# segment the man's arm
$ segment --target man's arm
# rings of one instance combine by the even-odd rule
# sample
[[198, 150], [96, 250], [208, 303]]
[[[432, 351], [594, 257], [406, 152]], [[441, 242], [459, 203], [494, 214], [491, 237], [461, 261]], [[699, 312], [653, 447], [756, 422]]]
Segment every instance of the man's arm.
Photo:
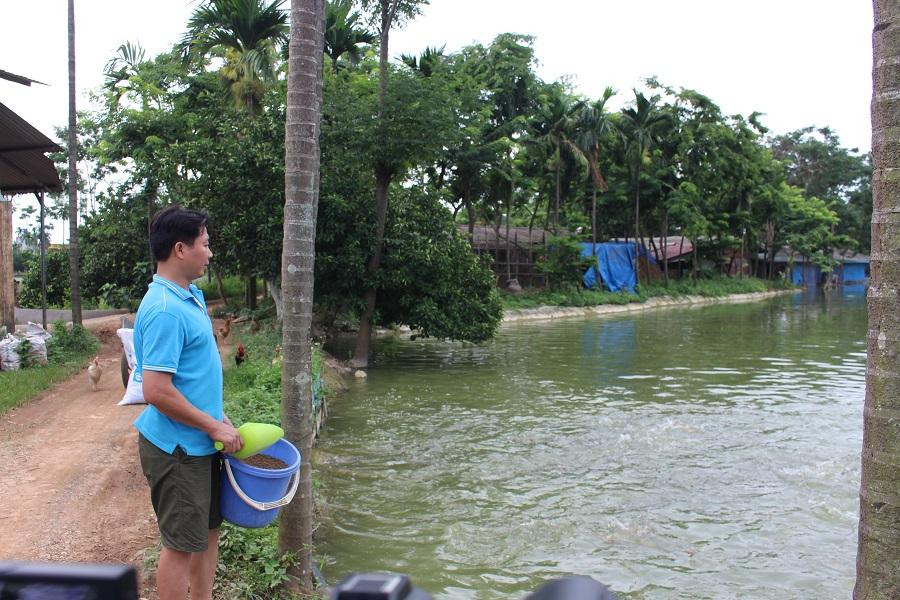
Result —
[[227, 422], [219, 421], [190, 404], [172, 383], [172, 374], [166, 372], [143, 370], [143, 392], [145, 401], [152, 405], [165, 415], [179, 422], [207, 433], [213, 440], [222, 442], [224, 446], [224, 451], [231, 453], [238, 451], [242, 446], [242, 441], [238, 432], [225, 417]]

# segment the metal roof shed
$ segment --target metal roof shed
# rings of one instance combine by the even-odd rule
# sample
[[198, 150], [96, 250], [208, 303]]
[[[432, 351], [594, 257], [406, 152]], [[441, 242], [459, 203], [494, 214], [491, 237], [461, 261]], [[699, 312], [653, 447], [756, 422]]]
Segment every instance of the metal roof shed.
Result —
[[[8, 331], [15, 331], [15, 311], [12, 264], [12, 195], [34, 193], [41, 205], [41, 244], [42, 280], [44, 269], [44, 193], [49, 192], [61, 192], [62, 188], [58, 173], [52, 161], [46, 156], [46, 152], [63, 150], [60, 146], [48, 138], [0, 102], [0, 262], [0, 325], [5, 325]], [[44, 300], [44, 324], [46, 328], [46, 301]]]

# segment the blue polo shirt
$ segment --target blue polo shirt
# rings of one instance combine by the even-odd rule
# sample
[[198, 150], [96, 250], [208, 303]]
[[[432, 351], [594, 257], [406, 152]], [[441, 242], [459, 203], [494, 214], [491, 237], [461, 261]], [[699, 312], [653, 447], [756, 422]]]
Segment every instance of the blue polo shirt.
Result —
[[[191, 283], [189, 291], [156, 274], [137, 311], [134, 329], [134, 343], [138, 376], [147, 371], [171, 372], [173, 385], [192, 405], [218, 420], [223, 420], [223, 384], [222, 365], [202, 292]], [[149, 404], [133, 423], [140, 433], [163, 451], [172, 453], [178, 445], [190, 456], [204, 456], [216, 452], [213, 442], [205, 432], [171, 419]]]

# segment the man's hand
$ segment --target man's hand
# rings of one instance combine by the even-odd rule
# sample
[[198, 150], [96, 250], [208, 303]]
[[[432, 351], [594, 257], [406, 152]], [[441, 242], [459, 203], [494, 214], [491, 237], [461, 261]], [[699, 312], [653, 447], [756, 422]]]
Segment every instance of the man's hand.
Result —
[[223, 451], [229, 453], [234, 453], [241, 449], [243, 442], [237, 429], [232, 426], [230, 422], [217, 422], [207, 433], [213, 440], [221, 442], [224, 446]]

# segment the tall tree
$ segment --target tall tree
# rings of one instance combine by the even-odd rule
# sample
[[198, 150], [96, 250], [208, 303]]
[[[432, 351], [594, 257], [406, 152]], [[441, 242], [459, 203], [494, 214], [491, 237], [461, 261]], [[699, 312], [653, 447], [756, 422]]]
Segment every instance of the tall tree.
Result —
[[638, 266], [640, 247], [640, 184], [641, 172], [645, 162], [649, 161], [649, 152], [658, 139], [658, 130], [667, 119], [666, 115], [658, 111], [655, 105], [655, 98], [648, 98], [635, 90], [635, 107], [623, 109], [624, 127], [627, 140], [626, 159], [630, 166], [634, 197], [634, 229], [636, 252], [634, 265], [636, 281], [640, 284], [640, 278]]
[[547, 163], [555, 173], [555, 187], [553, 215], [553, 228], [559, 227], [562, 189], [562, 172], [566, 156], [584, 160], [583, 155], [573, 140], [575, 136], [578, 117], [585, 103], [572, 97], [560, 83], [547, 84], [541, 96], [539, 107], [532, 125], [537, 140], [545, 146], [549, 157]]
[[82, 314], [80, 296], [79, 271], [79, 251], [77, 231], [78, 221], [78, 197], [77, 193], [78, 183], [77, 160], [77, 130], [75, 64], [75, 47], [74, 0], [68, 0], [68, 68], [69, 90], [69, 126], [68, 130], [69, 168], [69, 265], [73, 324], [82, 325]]
[[332, 70], [335, 75], [338, 71], [338, 61], [342, 56], [346, 56], [351, 65], [355, 65], [362, 59], [362, 46], [373, 44], [379, 39], [375, 34], [365, 29], [359, 22], [360, 16], [358, 12], [352, 11], [353, 5], [353, 0], [335, 0], [327, 2], [326, 11], [325, 52], [330, 58]]
[[[376, 160], [374, 165], [375, 187], [375, 234], [374, 245], [366, 269], [366, 274], [369, 280], [368, 287], [364, 295], [365, 307], [360, 319], [356, 346], [352, 363], [356, 366], [367, 366], [370, 339], [377, 295], [375, 280], [381, 261], [385, 226], [389, 201], [389, 187], [397, 169], [397, 164], [387, 156], [387, 160]], [[404, 22], [419, 13], [421, 5], [427, 4], [429, 0], [364, 0], [363, 6], [370, 11], [373, 19], [377, 26], [379, 39], [379, 79], [377, 120], [382, 129], [386, 129], [386, 109], [389, 71], [388, 64], [389, 35], [391, 28]]]
[[312, 562], [311, 557], [313, 505], [310, 461], [313, 435], [312, 424], [312, 389], [310, 336], [314, 285], [315, 240], [320, 160], [319, 134], [321, 126], [325, 15], [324, 0], [292, 0], [285, 135], [285, 199], [282, 266], [283, 322], [282, 421], [286, 434], [299, 448], [304, 459], [301, 464], [298, 500], [283, 509], [279, 524], [279, 551], [298, 553], [299, 561], [290, 569], [287, 587], [290, 592], [308, 594], [312, 593]]
[[897, 357], [900, 350], [900, 223], [896, 216], [900, 209], [900, 182], [896, 176], [900, 169], [900, 155], [897, 151], [897, 131], [900, 126], [900, 4], [895, 0], [874, 0], [872, 129], [873, 191], [871, 286], [868, 293], [869, 322], [860, 501], [859, 542], [857, 558], [857, 576], [853, 600], [879, 600], [900, 597], [900, 545], [898, 539], [900, 524], [900, 429], [897, 417], [900, 412], [900, 380]]
[[[614, 94], [614, 90], [607, 86], [601, 98], [584, 106], [580, 116], [576, 138], [576, 144], [580, 151], [587, 158], [592, 195], [591, 216], [592, 255], [596, 256], [597, 231], [597, 188], [606, 193], [609, 187], [600, 171], [599, 162], [601, 147], [601, 142], [608, 133], [615, 129], [615, 124], [610, 114], [605, 109], [605, 105]], [[592, 267], [595, 271], [595, 278], [598, 282], [596, 271], [596, 258], [592, 262]]]

